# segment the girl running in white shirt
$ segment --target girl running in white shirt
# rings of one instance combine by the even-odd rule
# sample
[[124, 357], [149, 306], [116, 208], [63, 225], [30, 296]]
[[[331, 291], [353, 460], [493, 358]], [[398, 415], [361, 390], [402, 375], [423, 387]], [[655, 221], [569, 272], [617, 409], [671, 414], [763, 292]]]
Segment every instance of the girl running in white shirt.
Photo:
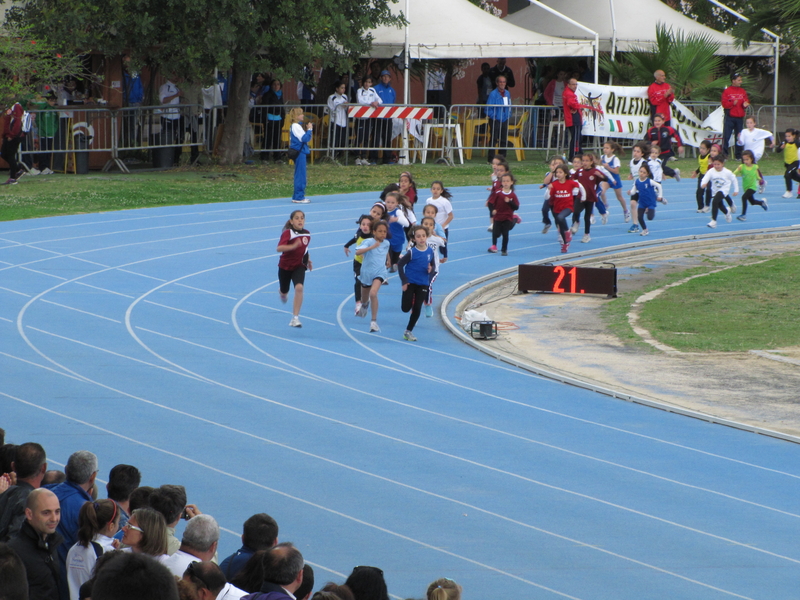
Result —
[[733, 196], [738, 195], [738, 183], [736, 178], [730, 170], [725, 167], [725, 159], [720, 155], [713, 159], [713, 168], [709, 168], [706, 174], [701, 181], [701, 186], [704, 190], [708, 185], [711, 185], [712, 199], [712, 220], [706, 225], [711, 228], [717, 228], [717, 216], [720, 209], [724, 210], [726, 222], [730, 223], [732, 220], [732, 215], [733, 211], [726, 207], [724, 203], [725, 197], [729, 195], [731, 188], [733, 188]]

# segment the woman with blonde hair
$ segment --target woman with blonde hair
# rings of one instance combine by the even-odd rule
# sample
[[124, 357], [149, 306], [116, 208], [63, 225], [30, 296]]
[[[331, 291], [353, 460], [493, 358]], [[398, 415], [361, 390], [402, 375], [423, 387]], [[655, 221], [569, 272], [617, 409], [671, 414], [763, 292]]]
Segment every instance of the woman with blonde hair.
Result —
[[305, 204], [311, 202], [305, 196], [305, 191], [307, 178], [306, 169], [307, 158], [310, 153], [308, 142], [310, 142], [312, 137], [313, 124], [309, 123], [304, 129], [303, 125], [304, 119], [304, 112], [302, 108], [296, 107], [289, 112], [292, 124], [290, 130], [290, 141], [289, 158], [295, 162], [294, 183], [294, 190], [292, 198], [292, 203], [301, 203]]
[[462, 589], [454, 580], [447, 578], [440, 578], [429, 585], [426, 596], [428, 600], [460, 600]]
[[123, 528], [124, 533], [122, 543], [126, 546], [130, 547], [133, 552], [148, 554], [161, 562], [168, 557], [167, 550], [168, 545], [167, 536], [167, 528], [165, 520], [162, 514], [150, 508], [139, 508], [132, 513], [128, 522]]

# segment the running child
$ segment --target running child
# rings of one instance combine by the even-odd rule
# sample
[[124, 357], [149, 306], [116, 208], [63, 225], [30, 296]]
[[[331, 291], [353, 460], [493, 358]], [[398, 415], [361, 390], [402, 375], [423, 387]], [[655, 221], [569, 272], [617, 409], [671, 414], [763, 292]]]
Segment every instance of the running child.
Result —
[[378, 308], [378, 293], [384, 281], [388, 280], [388, 256], [390, 245], [388, 238], [389, 234], [389, 225], [384, 221], [373, 222], [372, 229], [373, 238], [364, 240], [356, 249], [356, 255], [363, 255], [363, 260], [359, 279], [361, 283], [361, 300], [362, 304], [358, 316], [365, 317], [371, 307], [371, 315], [370, 332], [381, 332], [377, 322]]
[[370, 215], [373, 219], [373, 223], [381, 220], [386, 220], [386, 207], [383, 201], [379, 201], [374, 203], [369, 212]]
[[305, 223], [305, 213], [301, 210], [295, 210], [290, 214], [290, 218], [285, 224], [276, 251], [282, 253], [278, 265], [279, 293], [281, 302], [286, 304], [291, 284], [294, 284], [293, 315], [289, 325], [298, 328], [302, 327], [299, 315], [303, 300], [305, 272], [312, 269], [312, 263], [309, 257], [308, 249], [311, 235], [304, 227]]
[[[792, 181], [800, 182], [800, 174], [798, 174], [798, 167], [800, 164], [800, 159], [798, 156], [798, 146], [800, 146], [800, 132], [793, 129], [787, 129], [785, 132], [785, 141], [781, 144], [780, 148], [783, 152], [784, 167], [785, 169], [784, 178], [787, 191], [783, 195], [784, 198], [792, 198]], [[798, 190], [798, 198], [800, 198], [800, 187]]]
[[624, 156], [624, 152], [621, 146], [615, 142], [606, 142], [603, 146], [603, 155], [601, 158], [604, 168], [610, 173], [611, 177], [606, 181], [601, 183], [602, 188], [601, 197], [606, 206], [608, 205], [606, 198], [606, 192], [608, 188], [613, 189], [624, 213], [624, 221], [629, 222], [630, 218], [630, 214], [626, 203], [621, 192], [622, 184], [620, 174], [621, 163], [618, 156]]
[[390, 249], [389, 253], [390, 263], [390, 272], [397, 272], [397, 264], [401, 253], [405, 246], [406, 235], [405, 230], [409, 226], [409, 222], [399, 204], [400, 192], [389, 192], [385, 199], [387, 215], [387, 221], [389, 225], [389, 229]]
[[[717, 157], [722, 157], [724, 161], [726, 158], [721, 145], [717, 144], [712, 144], [709, 156], [708, 164], [710, 169], [712, 167], [714, 159]], [[710, 207], [704, 212], [709, 212], [712, 200], [711, 197], [711, 191], [708, 187], [706, 197], [706, 207]], [[734, 214], [736, 211], [736, 207], [731, 197], [727, 195], [725, 199]]]
[[[446, 240], [449, 241], [449, 225], [452, 221], [454, 217], [452, 206], [450, 200], [452, 197], [451, 193], [446, 189], [441, 181], [434, 181], [431, 185], [431, 197], [427, 199], [426, 204], [430, 204], [437, 207], [436, 222], [440, 224], [444, 230]], [[443, 258], [442, 262], [446, 262], [448, 255], [447, 246], [444, 246], [442, 254]]]
[[763, 182], [763, 177], [757, 164], [752, 150], [743, 150], [742, 157], [743, 164], [739, 165], [734, 172], [735, 177], [741, 174], [742, 178], [742, 188], [743, 192], [742, 201], [742, 213], [736, 218], [741, 221], [746, 221], [746, 215], [748, 204], [761, 206], [766, 212], [768, 209], [767, 199], [756, 200], [754, 197], [756, 193], [760, 188], [760, 182]]
[[713, 159], [712, 166], [703, 178], [701, 184], [704, 189], [710, 184], [712, 195], [712, 220], [706, 225], [711, 228], [717, 228], [717, 216], [720, 209], [724, 210], [726, 222], [731, 223], [733, 211], [724, 205], [724, 199], [728, 196], [731, 188], [734, 190], [733, 195], [738, 195], [738, 183], [736, 178], [730, 170], [725, 167], [725, 160], [723, 156], [719, 155]]
[[597, 169], [594, 164], [594, 159], [592, 154], [587, 153], [582, 155], [582, 168], [572, 175], [572, 179], [578, 182], [583, 188], [586, 195], [582, 198], [576, 196], [573, 209], [573, 224], [571, 230], [571, 234], [576, 234], [579, 228], [580, 212], [584, 211], [584, 228], [585, 232], [581, 242], [586, 243], [591, 242], [590, 229], [592, 222], [592, 214], [597, 198], [596, 191], [599, 183], [606, 181], [606, 176]]
[[[357, 246], [367, 239], [372, 238], [372, 224], [374, 219], [369, 215], [362, 215], [357, 222], [359, 227], [355, 234], [344, 246], [344, 251], [347, 257], [350, 252], [349, 248], [355, 244]], [[362, 306], [361, 296], [361, 284], [359, 280], [363, 259], [362, 255], [354, 255], [353, 265], [354, 277], [355, 281], [354, 285], [355, 313], [357, 317]]]
[[[436, 221], [436, 217], [438, 210], [436, 206], [431, 204], [426, 204], [423, 210], [423, 219], [429, 217], [434, 220], [435, 226], [433, 232], [436, 235], [442, 238], [446, 238], [444, 228]], [[442, 262], [446, 262], [446, 258], [443, 258]]]
[[673, 169], [668, 166], [668, 162], [670, 158], [674, 157], [674, 153], [672, 149], [673, 140], [677, 143], [679, 150], [682, 146], [682, 141], [677, 131], [673, 128], [664, 124], [665, 120], [664, 116], [659, 113], [654, 116], [654, 126], [648, 129], [645, 139], [649, 143], [658, 147], [660, 151], [659, 157], [662, 163], [662, 169], [664, 174], [674, 178], [679, 183], [681, 179], [681, 174], [679, 169]]
[[[547, 234], [553, 224], [550, 218], [551, 210], [551, 204], [547, 198], [546, 193], [541, 210], [542, 214], [542, 222], [544, 225], [541, 234]], [[543, 183], [540, 187], [540, 189], [548, 187], [551, 182], [555, 179], [554, 171], [556, 166], [565, 164], [564, 160], [560, 157], [555, 157], [549, 162], [550, 171], [545, 175]]]
[[[595, 204], [598, 211], [601, 215], [603, 225], [607, 224], [610, 209], [606, 202], [605, 203], [601, 196], [602, 192], [602, 181], [598, 181], [595, 193], [597, 200]], [[612, 179], [612, 174], [604, 167], [602, 162], [595, 153], [590, 153], [592, 160], [592, 165], [605, 177], [606, 181]], [[591, 224], [595, 223], [593, 214], [591, 218]]]
[[416, 185], [412, 177], [410, 172], [401, 172], [398, 183], [399, 187], [399, 191], [405, 196], [412, 207], [416, 204], [417, 198], [417, 190]]
[[558, 230], [561, 243], [561, 253], [567, 253], [572, 236], [567, 223], [567, 219], [572, 213], [575, 198], [580, 196], [582, 201], [586, 197], [584, 188], [576, 181], [569, 179], [569, 172], [566, 165], [558, 165], [554, 171], [556, 180], [551, 182], [547, 189], [547, 197], [550, 201]]
[[712, 147], [711, 141], [704, 140], [700, 142], [698, 158], [698, 168], [692, 173], [691, 178], [698, 178], [696, 194], [697, 213], [705, 213], [710, 211], [710, 205], [711, 199], [710, 188], [703, 189], [701, 186], [702, 178], [708, 170], [710, 162], [712, 158], [710, 154]]
[[502, 176], [510, 170], [507, 161], [501, 156], [495, 156], [492, 161], [493, 170], [492, 177], [493, 182], [491, 187], [489, 189], [490, 193], [485, 204], [488, 208], [490, 219], [490, 223], [487, 231], [493, 231], [493, 219], [492, 214], [493, 208], [489, 204], [494, 194], [498, 192], [502, 189], [501, 180]]
[[[433, 293], [433, 284], [439, 273], [439, 266], [440, 262], [439, 257], [440, 250], [446, 245], [443, 232], [440, 235], [436, 229], [441, 227], [437, 224], [432, 216], [425, 216], [421, 221], [422, 226], [426, 228], [428, 235], [427, 241], [428, 247], [432, 249], [434, 253], [434, 270], [429, 273], [429, 293], [425, 305], [425, 311], [426, 317], [433, 317], [432, 301]], [[430, 208], [436, 208], [431, 206]]]
[[519, 219], [514, 213], [520, 206], [518, 198], [513, 190], [516, 180], [511, 173], [505, 172], [500, 179], [502, 189], [491, 196], [488, 202], [492, 210], [493, 223], [492, 244], [488, 250], [491, 254], [497, 252], [497, 240], [502, 236], [501, 256], [507, 256], [509, 233]]
[[409, 341], [418, 341], [412, 332], [421, 314], [422, 307], [428, 299], [429, 293], [430, 273], [435, 269], [435, 253], [427, 244], [428, 233], [424, 226], [415, 226], [412, 230], [414, 244], [403, 256], [398, 263], [399, 273], [403, 289], [401, 308], [404, 313], [410, 312], [409, 320], [403, 338]]
[[761, 159], [764, 153], [766, 140], [770, 140], [770, 147], [775, 148], [775, 143], [772, 133], [766, 130], [757, 128], [755, 117], [749, 115], [745, 120], [745, 128], [740, 133], [738, 139], [738, 144], [746, 150], [750, 150], [753, 154], [754, 158], [754, 164], [757, 164]]
[[[647, 163], [649, 169], [652, 175], [653, 180], [662, 186], [663, 170], [663, 164], [659, 157], [660, 149], [656, 145], [650, 147], [650, 154]], [[662, 197], [658, 200], [664, 204], [668, 204], [666, 198]]]
[[646, 236], [650, 234], [644, 217], [646, 216], [648, 220], [654, 220], [657, 203], [662, 194], [661, 185], [654, 180], [647, 164], [642, 164], [639, 169], [638, 176], [628, 193], [633, 198], [634, 194], [638, 198], [636, 212], [638, 223], [637, 230], [640, 226], [640, 236]]

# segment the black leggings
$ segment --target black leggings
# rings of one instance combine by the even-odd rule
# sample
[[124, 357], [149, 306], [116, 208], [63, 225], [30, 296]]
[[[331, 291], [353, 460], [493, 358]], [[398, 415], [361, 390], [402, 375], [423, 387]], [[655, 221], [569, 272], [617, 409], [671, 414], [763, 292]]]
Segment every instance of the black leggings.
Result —
[[792, 192], [792, 181], [800, 182], [800, 175], [797, 170], [799, 165], [800, 165], [800, 161], [796, 161], [792, 163], [784, 163], [785, 171], [784, 175], [785, 183], [787, 191]]
[[546, 225], [551, 225], [552, 223], [550, 216], [552, 209], [552, 207], [549, 200], [544, 200], [541, 211], [542, 213], [542, 222]]
[[353, 262], [353, 268], [355, 280], [354, 285], [355, 302], [361, 302], [361, 291], [362, 285], [359, 279], [362, 263], [355, 260]]
[[644, 218], [646, 214], [647, 220], [653, 220], [655, 216], [655, 208], [648, 208], [638, 207], [637, 211], [638, 221], [640, 226], [642, 230], [647, 230], [647, 226]]
[[667, 176], [674, 177], [675, 175], [675, 170], [668, 166], [669, 161], [669, 157], [674, 154], [669, 150], [668, 156], [664, 157], [666, 153], [662, 152], [659, 158], [661, 162], [663, 174]]
[[411, 312], [407, 326], [407, 331], [412, 331], [420, 316], [423, 305], [428, 300], [429, 290], [429, 286], [425, 286], [412, 283], [408, 283], [406, 290], [402, 292], [401, 308], [404, 313]]
[[572, 222], [576, 223], [580, 221], [580, 214], [582, 210], [584, 213], [584, 224], [585, 234], [589, 235], [591, 224], [591, 217], [593, 210], [593, 202], [576, 200], [573, 215]]
[[742, 197], [742, 216], [746, 215], [748, 204], [757, 205], [763, 207], [765, 203], [761, 200], [756, 200], [754, 196], [755, 196], [755, 190], [747, 189], [744, 193]]
[[726, 216], [729, 212], [729, 208], [725, 206], [724, 201], [726, 198], [722, 191], [718, 191], [714, 196], [712, 202], [712, 219], [716, 221], [720, 209], [723, 209]]
[[710, 206], [711, 202], [711, 190], [709, 185], [704, 190], [701, 186], [703, 175], [698, 173], [697, 183], [696, 198], [697, 206], [698, 210], [704, 208], [704, 206]]
[[0, 151], [0, 156], [9, 164], [9, 179], [16, 179], [20, 169], [19, 165], [16, 159], [18, 149], [23, 138], [17, 138], [15, 139], [4, 139]]
[[515, 221], [498, 221], [493, 221], [492, 240], [492, 245], [496, 246], [498, 238], [502, 237], [502, 242], [501, 251], [506, 252], [508, 247], [509, 233], [513, 228], [515, 224]]
[[572, 209], [566, 208], [559, 213], [554, 215], [555, 220], [561, 236], [566, 244], [566, 234], [569, 230], [569, 225], [567, 224], [567, 220], [572, 213]]

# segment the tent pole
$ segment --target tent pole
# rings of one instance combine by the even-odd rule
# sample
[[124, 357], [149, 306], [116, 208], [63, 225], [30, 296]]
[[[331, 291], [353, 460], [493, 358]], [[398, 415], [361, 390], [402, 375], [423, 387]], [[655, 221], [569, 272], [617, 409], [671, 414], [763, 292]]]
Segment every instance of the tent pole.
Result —
[[[404, 104], [408, 105], [410, 102], [410, 50], [409, 33], [410, 21], [409, 16], [410, 0], [406, 0], [405, 5], [405, 16], [407, 23], [405, 27], [404, 56], [403, 72], [404, 76]], [[403, 155], [400, 159], [400, 164], [406, 165], [410, 163], [409, 142], [407, 125], [408, 121], [404, 119], [402, 131]]]
[[595, 59], [594, 71], [595, 83], [598, 83], [599, 71], [599, 33], [570, 18], [563, 14], [537, 0], [527, 0], [531, 3], [558, 17], [587, 32], [593, 35], [595, 39], [594, 55]]
[[[615, 59], [616, 45], [616, 25], [614, 5], [614, 0], [609, 0], [611, 21], [612, 25], [611, 53], [611, 60], [614, 61]], [[609, 85], [612, 85], [613, 81], [613, 76], [609, 73]]]
[[[764, 28], [761, 28], [762, 33], [774, 39], [775, 53], [775, 65], [774, 74], [773, 97], [773, 104], [777, 107], [778, 103], [778, 82], [779, 68], [780, 46], [780, 36]], [[714, 5], [722, 9], [741, 20], [746, 22], [750, 22], [749, 18], [723, 4], [717, 0], [708, 0]], [[773, 124], [772, 131], [773, 135], [777, 135], [777, 108], [773, 111]]]

